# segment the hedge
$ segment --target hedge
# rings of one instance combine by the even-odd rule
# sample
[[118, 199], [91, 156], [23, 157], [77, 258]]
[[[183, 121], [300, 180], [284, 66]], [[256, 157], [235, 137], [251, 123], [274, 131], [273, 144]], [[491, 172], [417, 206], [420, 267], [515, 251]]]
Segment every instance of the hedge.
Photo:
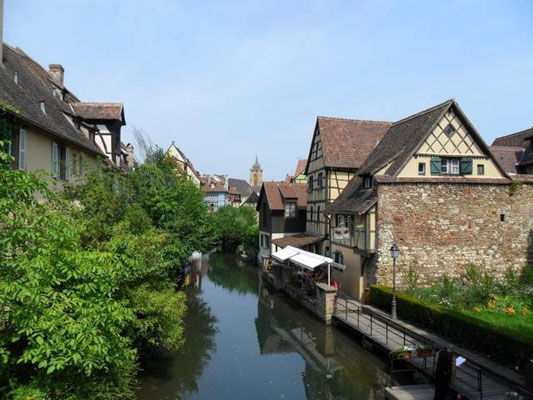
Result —
[[[533, 340], [528, 342], [517, 337], [505, 328], [493, 325], [487, 322], [444, 307], [423, 301], [403, 292], [396, 292], [398, 317], [411, 322], [420, 327], [434, 332], [458, 345], [487, 355], [498, 360], [503, 363], [512, 367], [518, 366], [522, 371], [529, 359], [533, 359]], [[392, 297], [392, 288], [380, 285], [372, 285], [370, 289], [370, 303], [375, 306], [390, 312]]]

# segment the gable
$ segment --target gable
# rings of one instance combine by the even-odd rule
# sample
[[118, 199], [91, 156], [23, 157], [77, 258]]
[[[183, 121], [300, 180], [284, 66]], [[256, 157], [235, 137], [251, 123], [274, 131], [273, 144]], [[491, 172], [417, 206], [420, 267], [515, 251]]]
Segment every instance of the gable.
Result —
[[[448, 158], [455, 158], [471, 161], [471, 172], [465, 173], [464, 177], [473, 178], [505, 178], [504, 174], [491, 153], [470, 123], [461, 112], [452, 105], [446, 111], [430, 131], [414, 153], [398, 173], [398, 177], [408, 177], [431, 176], [431, 161], [433, 157]], [[421, 173], [420, 168], [425, 172]], [[421, 164], [426, 165], [421, 168]]]
[[310, 149], [307, 165], [305, 171], [306, 176], [316, 171], [323, 169], [325, 167], [323, 157], [322, 138], [317, 123], [313, 137]]

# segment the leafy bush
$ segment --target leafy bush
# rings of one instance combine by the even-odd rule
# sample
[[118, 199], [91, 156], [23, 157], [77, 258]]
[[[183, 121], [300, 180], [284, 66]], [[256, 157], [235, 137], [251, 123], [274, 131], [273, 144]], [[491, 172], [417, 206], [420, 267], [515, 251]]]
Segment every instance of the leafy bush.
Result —
[[[133, 397], [140, 353], [158, 347], [174, 351], [183, 344], [183, 321], [185, 310], [185, 296], [177, 290], [183, 260], [195, 250], [204, 250], [209, 233], [208, 216], [201, 191], [173, 170], [159, 152], [150, 155], [150, 160], [128, 175], [103, 167], [88, 173], [84, 184], [68, 189], [64, 196], [57, 196], [48, 191], [46, 183], [35, 176], [10, 168], [11, 157], [0, 151], [0, 302], [0, 397], [19, 399], [87, 399], [120, 399]], [[36, 202], [36, 192], [47, 201]]]
[[253, 240], [257, 245], [258, 237], [257, 218], [254, 210], [248, 207], [237, 207], [225, 206], [220, 208], [212, 214], [213, 239], [222, 244], [223, 251], [228, 252], [235, 252], [239, 246], [245, 244], [251, 248], [254, 249]]
[[[403, 292], [397, 292], [397, 304], [399, 317], [412, 322], [417, 325], [432, 331], [458, 344], [489, 355], [494, 357], [506, 364], [513, 366], [517, 365], [524, 366], [533, 355], [533, 323], [511, 326], [500, 320], [485, 321], [467, 312], [462, 312], [425, 301]], [[380, 308], [389, 311], [392, 299], [392, 289], [384, 286], [376, 285], [370, 287], [371, 293], [371, 303]]]

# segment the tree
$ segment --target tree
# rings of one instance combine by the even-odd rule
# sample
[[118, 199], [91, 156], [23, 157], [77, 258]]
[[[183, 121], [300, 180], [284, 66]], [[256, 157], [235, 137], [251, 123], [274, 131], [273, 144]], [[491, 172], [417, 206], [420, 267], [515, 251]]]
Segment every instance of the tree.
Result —
[[235, 252], [239, 246], [250, 240], [254, 235], [257, 240], [257, 221], [255, 211], [247, 207], [243, 207], [235, 208], [230, 206], [226, 206], [219, 209], [212, 214], [213, 237], [222, 244], [223, 251], [228, 252]]

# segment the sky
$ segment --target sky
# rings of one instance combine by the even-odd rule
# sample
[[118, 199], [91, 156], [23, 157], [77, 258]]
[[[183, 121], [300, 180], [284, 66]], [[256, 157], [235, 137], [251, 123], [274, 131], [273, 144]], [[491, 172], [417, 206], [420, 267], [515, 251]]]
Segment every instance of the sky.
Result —
[[454, 97], [489, 145], [495, 137], [533, 127], [533, 0], [397, 1], [279, 1], [65, 0], [4, 0], [4, 41], [23, 50], [42, 65], [61, 63], [65, 69], [65, 85], [83, 101], [124, 102], [127, 125], [123, 130], [123, 142], [133, 142], [132, 128], [141, 129], [154, 143], [165, 149], [174, 141], [200, 172], [224, 174], [247, 179], [257, 152], [265, 180], [280, 180], [294, 171], [298, 159], [307, 157], [317, 115], [358, 119], [394, 121]]

